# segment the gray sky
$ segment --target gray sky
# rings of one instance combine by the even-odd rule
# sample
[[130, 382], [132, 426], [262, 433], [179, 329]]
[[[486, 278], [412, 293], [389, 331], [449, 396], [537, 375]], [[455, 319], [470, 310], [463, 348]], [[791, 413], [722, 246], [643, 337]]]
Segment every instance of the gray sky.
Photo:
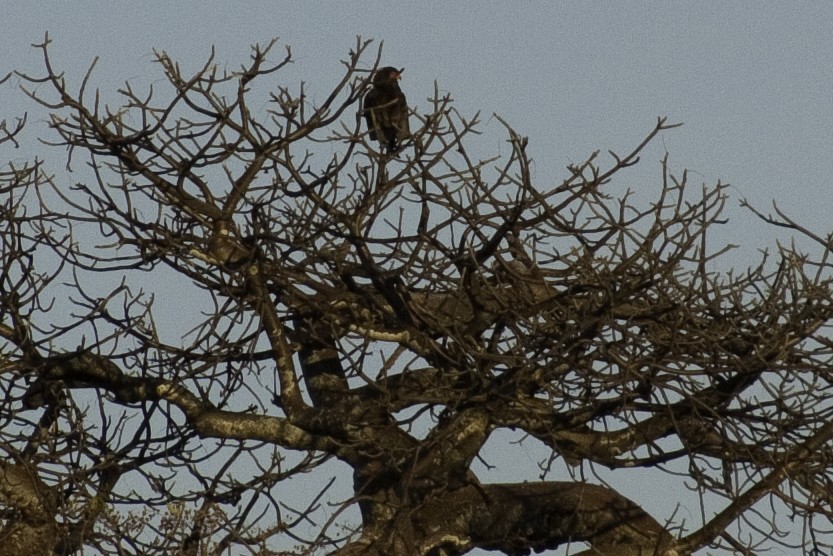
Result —
[[[506, 152], [505, 134], [490, 114], [497, 113], [528, 139], [535, 162], [533, 178], [544, 187], [566, 177], [565, 165], [583, 161], [594, 150], [624, 152], [639, 143], [661, 115], [686, 126], [665, 134], [643, 158], [643, 162], [614, 184], [613, 195], [629, 186], [649, 197], [659, 191], [661, 158], [667, 149], [673, 170], [689, 169], [691, 185], [731, 182], [730, 221], [714, 238], [746, 245], [727, 264], [752, 265], [757, 248], [772, 247], [783, 232], [762, 226], [737, 204], [744, 196], [759, 208], [768, 209], [773, 198], [791, 215], [822, 235], [832, 229], [833, 123], [833, 2], [517, 2], [507, 3], [443, 2], [208, 2], [191, 0], [171, 2], [5, 2], [0, 41], [0, 76], [13, 68], [40, 74], [40, 53], [31, 47], [49, 30], [55, 63], [76, 84], [95, 56], [100, 56], [95, 82], [109, 95], [127, 79], [148, 83], [163, 78], [151, 50], [164, 50], [187, 69], [201, 66], [215, 45], [217, 61], [233, 69], [248, 60], [250, 44], [278, 37], [293, 48], [297, 63], [274, 82], [294, 86], [302, 79], [320, 100], [341, 75], [341, 64], [357, 35], [384, 41], [383, 63], [406, 67], [402, 84], [410, 103], [425, 113], [436, 80], [441, 91], [450, 91], [463, 115], [482, 111], [485, 149]], [[0, 120], [30, 111], [30, 134], [44, 131], [44, 117], [9, 82], [0, 88]], [[503, 463], [491, 475], [495, 480], [534, 479], [541, 453], [526, 445], [513, 454], [523, 460]], [[649, 506], [660, 521], [669, 517], [678, 499], [665, 495], [645, 500], [644, 485], [637, 479], [624, 492]], [[692, 500], [683, 519], [697, 521], [698, 505]], [[39, 152], [5, 151], [2, 156], [28, 158]], [[62, 164], [58, 151], [47, 155]], [[272, 53], [277, 61], [281, 46]]]
[[[828, 184], [833, 168], [830, 148], [833, 131], [833, 43], [830, 39], [833, 5], [827, 2], [778, 3], [746, 2], [516, 2], [510, 3], [424, 2], [393, 5], [389, 2], [17, 2], [6, 3], [0, 37], [0, 71], [38, 68], [39, 53], [30, 47], [48, 30], [53, 41], [52, 56], [75, 79], [96, 55], [101, 57], [95, 78], [103, 91], [111, 93], [127, 79], [148, 81], [162, 76], [152, 60], [152, 49], [165, 50], [187, 68], [203, 64], [214, 44], [218, 61], [234, 69], [247, 59], [249, 45], [276, 37], [292, 47], [298, 62], [281, 76], [281, 83], [304, 81], [322, 96], [340, 75], [340, 63], [359, 35], [384, 41], [384, 63], [407, 67], [402, 84], [411, 104], [426, 110], [435, 79], [443, 91], [451, 92], [464, 115], [482, 111], [491, 152], [505, 145], [498, 123], [488, 117], [497, 112], [530, 140], [530, 152], [535, 158], [534, 177], [543, 185], [562, 179], [567, 163], [583, 161], [594, 149], [623, 151], [637, 143], [661, 115], [686, 126], [668, 133], [618, 187], [630, 186], [651, 195], [659, 177], [658, 161], [667, 148], [674, 170], [689, 169], [694, 186], [719, 180], [733, 184], [732, 223], [715, 239], [758, 246], [771, 245], [772, 232], [758, 225], [735, 202], [743, 196], [764, 209], [775, 199], [793, 216], [824, 231], [833, 190]], [[2, 116], [8, 118], [27, 108], [10, 83], [0, 89]]]

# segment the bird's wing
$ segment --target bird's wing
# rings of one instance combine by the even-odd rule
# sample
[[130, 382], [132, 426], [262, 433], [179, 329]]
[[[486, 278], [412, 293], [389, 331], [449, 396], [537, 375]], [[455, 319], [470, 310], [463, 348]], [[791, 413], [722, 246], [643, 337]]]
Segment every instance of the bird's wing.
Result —
[[397, 96], [397, 102], [393, 111], [394, 113], [392, 119], [397, 132], [397, 137], [400, 141], [409, 138], [411, 134], [409, 123], [409, 112], [406, 98], [404, 94], [400, 91]]

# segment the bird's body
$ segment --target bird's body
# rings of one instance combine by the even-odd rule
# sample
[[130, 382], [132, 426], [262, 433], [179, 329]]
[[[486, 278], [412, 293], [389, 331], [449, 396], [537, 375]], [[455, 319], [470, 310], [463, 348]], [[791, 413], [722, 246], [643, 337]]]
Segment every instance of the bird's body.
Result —
[[364, 98], [363, 111], [371, 139], [379, 141], [390, 153], [395, 153], [401, 148], [402, 144], [410, 135], [408, 110], [406, 98], [399, 86], [398, 82], [402, 71], [392, 67], [385, 67], [376, 71], [373, 78], [373, 87]]

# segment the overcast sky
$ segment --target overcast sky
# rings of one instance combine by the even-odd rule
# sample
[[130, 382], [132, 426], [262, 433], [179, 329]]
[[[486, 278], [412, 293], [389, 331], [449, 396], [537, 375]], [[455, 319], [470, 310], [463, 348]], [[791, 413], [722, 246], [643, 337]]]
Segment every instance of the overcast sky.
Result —
[[[234, 69], [247, 60], [249, 44], [277, 38], [292, 48], [298, 62], [279, 79], [283, 85], [304, 80], [312, 92], [324, 95], [340, 75], [341, 63], [358, 35], [384, 42], [384, 63], [407, 68], [402, 83], [411, 104], [426, 112], [434, 84], [453, 95], [463, 114], [483, 113], [486, 137], [498, 152], [505, 138], [490, 114], [498, 113], [530, 140], [529, 152], [535, 157], [534, 178], [543, 185], [561, 180], [567, 163], [583, 161], [594, 149], [623, 151], [637, 143], [661, 115], [686, 126], [666, 134], [621, 187], [650, 191], [658, 182], [660, 157], [667, 148], [674, 170], [689, 169], [694, 184], [732, 183], [731, 222], [717, 239], [757, 247], [772, 245], [772, 235], [736, 206], [742, 197], [765, 209], [775, 199], [792, 215], [817, 230], [827, 231], [833, 191], [829, 185], [833, 164], [830, 149], [833, 126], [833, 40], [833, 2], [514, 2], [510, 3], [416, 2], [390, 7], [391, 2], [6, 2], [0, 36], [0, 71], [39, 69], [40, 54], [29, 45], [41, 41], [46, 30], [54, 41], [52, 52], [59, 67], [77, 80], [95, 56], [101, 57], [95, 78], [106, 94], [114, 92], [126, 79], [145, 81], [162, 78], [151, 51], [163, 49], [189, 69], [204, 63], [213, 44], [219, 61]], [[0, 88], [0, 117], [10, 118], [30, 108], [11, 82]]]
[[[693, 185], [730, 182], [729, 224], [721, 229], [718, 239], [747, 246], [729, 262], [751, 266], [756, 248], [771, 246], [784, 233], [764, 227], [737, 205], [741, 197], [766, 210], [774, 199], [790, 214], [823, 235], [832, 229], [833, 177], [833, 2], [490, 2], [416, 2], [400, 5], [389, 2], [212, 2], [199, 1], [85, 2], [80, 1], [24, 2], [6, 0], [0, 25], [0, 75], [15, 69], [39, 74], [41, 54], [31, 47], [49, 31], [55, 63], [76, 84], [95, 56], [100, 57], [95, 81], [109, 94], [129, 79], [149, 83], [162, 77], [151, 51], [161, 49], [190, 69], [204, 63], [214, 45], [218, 62], [234, 69], [247, 61], [250, 44], [276, 38], [293, 49], [297, 62], [275, 82], [291, 86], [302, 80], [321, 99], [341, 75], [341, 64], [358, 36], [384, 41], [383, 64], [406, 67], [401, 84], [412, 105], [425, 112], [435, 84], [452, 95], [463, 115], [482, 111], [486, 144], [505, 151], [505, 136], [490, 115], [496, 112], [529, 139], [529, 152], [535, 159], [533, 179], [544, 186], [564, 179], [566, 164], [583, 161], [595, 149], [623, 152], [639, 143], [661, 115], [686, 126], [666, 133], [617, 187], [655, 193], [660, 183], [660, 160], [667, 149], [674, 170], [689, 169]], [[30, 132], [43, 131], [44, 117], [9, 82], [0, 88], [0, 120], [30, 112]], [[503, 466], [502, 481], [517, 475], [519, 469], [534, 476], [539, 456], [531, 447], [518, 462]], [[668, 517], [676, 501], [656, 499], [653, 508], [660, 522]], [[5, 152], [4, 157], [30, 158], [41, 152]], [[627, 494], [637, 498], [644, 489], [637, 481]], [[688, 510], [697, 518], [695, 501]]]

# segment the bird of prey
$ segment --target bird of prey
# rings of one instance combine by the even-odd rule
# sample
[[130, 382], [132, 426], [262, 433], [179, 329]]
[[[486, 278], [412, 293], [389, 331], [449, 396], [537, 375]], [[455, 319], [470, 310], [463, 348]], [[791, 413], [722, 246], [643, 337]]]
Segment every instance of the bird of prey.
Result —
[[388, 153], [395, 153], [401, 148], [402, 144], [410, 135], [408, 109], [406, 99], [399, 86], [398, 81], [403, 70], [388, 66], [377, 70], [373, 77], [373, 87], [365, 96], [363, 104], [363, 113], [366, 120], [370, 138], [378, 141], [386, 148]]

